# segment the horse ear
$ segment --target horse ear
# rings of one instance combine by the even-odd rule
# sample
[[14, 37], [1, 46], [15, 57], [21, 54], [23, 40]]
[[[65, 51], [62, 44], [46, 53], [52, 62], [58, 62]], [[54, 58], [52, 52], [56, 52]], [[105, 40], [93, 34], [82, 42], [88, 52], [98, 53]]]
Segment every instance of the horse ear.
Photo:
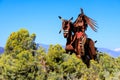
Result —
[[72, 16], [69, 20], [69, 23], [72, 19], [73, 21], [73, 17]]
[[73, 20], [73, 17], [71, 17], [70, 20]]
[[64, 19], [60, 16], [58, 16], [59, 19], [63, 21]]
[[59, 16], [57, 17], [60, 19], [63, 17]]

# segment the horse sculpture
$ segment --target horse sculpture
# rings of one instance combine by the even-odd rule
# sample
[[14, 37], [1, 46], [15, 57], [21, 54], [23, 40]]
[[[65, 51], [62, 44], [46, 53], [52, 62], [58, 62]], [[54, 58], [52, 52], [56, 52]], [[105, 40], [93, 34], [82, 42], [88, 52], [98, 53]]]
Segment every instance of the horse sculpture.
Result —
[[76, 30], [75, 26], [74, 28], [72, 21], [71, 23], [72, 18], [69, 20], [65, 20], [61, 17], [59, 15], [59, 19], [63, 20], [62, 21], [62, 30], [61, 28], [60, 33], [63, 29], [63, 34], [64, 38], [68, 39], [67, 40], [66, 47], [65, 48], [66, 52], [76, 53], [76, 55], [77, 57], [82, 59], [85, 64], [87, 64], [88, 68], [89, 67], [89, 63], [91, 59], [94, 59], [94, 55], [91, 54], [96, 53], [94, 45], [94, 42], [89, 38], [87, 38], [85, 44], [84, 45], [84, 49], [85, 47], [84, 52], [86, 54], [82, 55], [81, 55], [80, 51], [76, 51], [75, 49], [77, 48], [76, 45], [77, 44], [78, 44], [75, 39], [74, 41], [73, 38], [74, 40], [73, 36], [75, 36], [71, 33], [74, 33], [75, 35]]

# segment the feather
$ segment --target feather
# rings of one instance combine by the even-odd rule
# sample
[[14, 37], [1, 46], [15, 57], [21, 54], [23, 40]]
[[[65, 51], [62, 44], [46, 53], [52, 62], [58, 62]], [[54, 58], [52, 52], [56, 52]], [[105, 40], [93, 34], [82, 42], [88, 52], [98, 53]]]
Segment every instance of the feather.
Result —
[[96, 30], [97, 26], [97, 25], [96, 21], [90, 18], [85, 15], [84, 16], [84, 17], [86, 21], [86, 23], [90, 26], [93, 31], [97, 32], [97, 28]]

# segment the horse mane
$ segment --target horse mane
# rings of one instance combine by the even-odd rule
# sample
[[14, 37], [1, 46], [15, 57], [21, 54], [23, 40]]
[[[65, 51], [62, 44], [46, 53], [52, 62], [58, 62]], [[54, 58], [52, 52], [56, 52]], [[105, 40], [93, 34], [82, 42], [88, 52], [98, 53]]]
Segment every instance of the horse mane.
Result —
[[89, 17], [85, 15], [82, 8], [81, 9], [81, 15], [80, 13], [78, 17], [82, 16], [86, 22], [86, 24], [90, 26], [93, 31], [97, 32], [97, 28], [96, 30], [97, 26], [97, 25], [96, 21]]

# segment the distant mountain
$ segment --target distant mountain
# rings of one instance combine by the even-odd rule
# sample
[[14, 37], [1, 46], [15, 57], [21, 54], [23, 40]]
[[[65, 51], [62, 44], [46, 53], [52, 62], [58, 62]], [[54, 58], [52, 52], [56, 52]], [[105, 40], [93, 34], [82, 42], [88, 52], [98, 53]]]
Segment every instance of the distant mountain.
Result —
[[37, 43], [37, 48], [40, 47], [44, 48], [46, 51], [48, 50], [49, 46], [50, 45], [39, 43]]
[[107, 53], [108, 54], [113, 57], [119, 57], [120, 55], [120, 51], [116, 51], [105, 48], [97, 48], [99, 52]]
[[4, 53], [4, 48], [2, 47], [0, 47], [0, 54]]

